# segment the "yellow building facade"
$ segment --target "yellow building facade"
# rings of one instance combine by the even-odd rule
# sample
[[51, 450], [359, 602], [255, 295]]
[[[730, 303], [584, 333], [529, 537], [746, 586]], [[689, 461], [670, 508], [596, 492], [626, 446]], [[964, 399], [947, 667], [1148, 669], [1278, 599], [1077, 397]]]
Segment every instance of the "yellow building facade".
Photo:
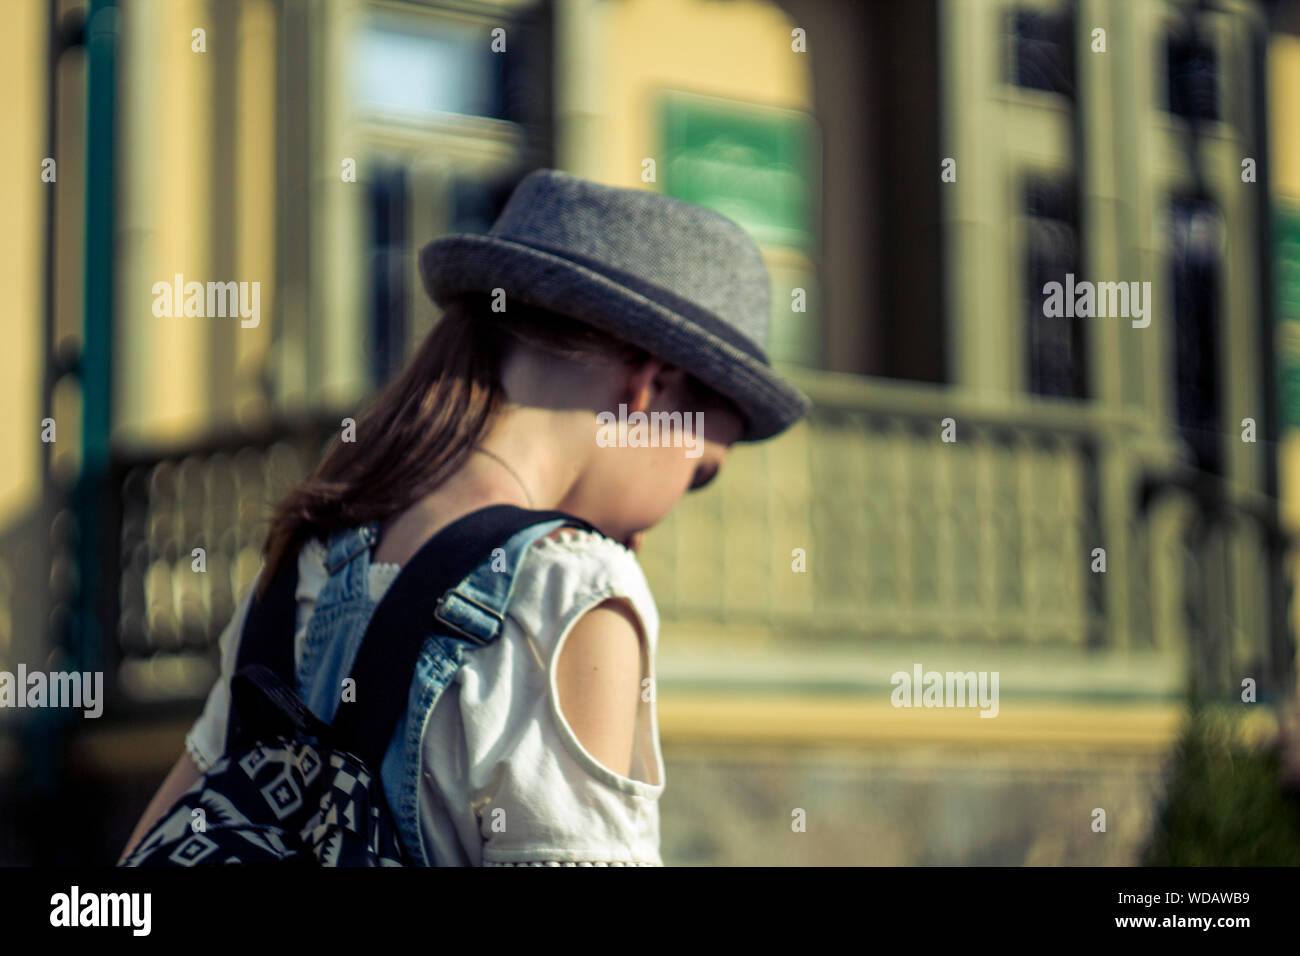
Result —
[[[1063, 779], [1086, 781], [1051, 793], [1063, 814], [1094, 805], [1099, 787], [1126, 811], [1119, 839], [1102, 849], [1062, 832], [1046, 798], [1024, 805], [1025, 828], [996, 835], [1017, 862], [1130, 862], [1151, 812], [1144, 790], [1178, 732], [1188, 675], [1196, 670], [1221, 696], [1245, 675], [1280, 689], [1276, 595], [1258, 514], [1270, 514], [1269, 457], [1238, 439], [1242, 418], [1268, 418], [1259, 203], [1240, 172], [1267, 124], [1269, 187], [1278, 206], [1300, 207], [1300, 49], [1295, 28], [1269, 22], [1258, 3], [1224, 2], [1201, 25], [1218, 63], [1217, 115], [1198, 124], [1195, 146], [1154, 65], [1181, 43], [1187, 8], [1170, 2], [939, 0], [932, 4], [661, 0], [437, 3], [379, 0], [122, 0], [103, 22], [118, 38], [113, 310], [113, 477], [122, 508], [105, 526], [120, 564], [104, 583], [115, 610], [106, 641], [123, 720], [74, 739], [73, 768], [155, 775], [169, 766], [215, 672], [212, 643], [256, 570], [264, 502], [307, 467], [329, 429], [401, 362], [437, 318], [415, 274], [418, 246], [449, 231], [485, 230], [512, 182], [537, 165], [706, 202], [741, 221], [759, 241], [773, 278], [773, 358], [817, 403], [810, 419], [773, 442], [737, 450], [719, 487], [689, 498], [648, 540], [642, 560], [663, 614], [659, 708], [664, 746], [681, 795], [665, 803], [666, 856], [681, 860], [914, 862], [931, 833], [934, 863], [983, 860], [977, 834], [935, 831], [942, 807], [915, 811], [917, 787], [981, 806], [972, 778], [1004, 795]], [[64, 622], [72, 481], [79, 470], [79, 374], [74, 367], [85, 307], [86, 51], [74, 43], [52, 63], [44, 55], [52, 24], [75, 23], [78, 3], [22, 0], [0, 40], [8, 204], [3, 275], [10, 349], [0, 350], [0, 439], [10, 454], [0, 482], [0, 661], [47, 659]], [[1199, 181], [1218, 210], [1227, 242], [1218, 263], [1217, 438], [1181, 415], [1171, 225]], [[1071, 263], [1099, 279], [1151, 281], [1157, 292], [1150, 328], [1104, 319], [1077, 326], [1078, 377], [1065, 381], [1025, 293], [1039, 274]], [[964, 709], [907, 710], [891, 703], [891, 676], [920, 663], [926, 670], [999, 671], [1006, 696], [996, 721]], [[155, 284], [176, 278], [259, 283], [261, 321], [155, 314]], [[1187, 549], [1199, 501], [1159, 484], [1195, 453], [1211, 456], [1233, 521]], [[878, 825], [826, 831], [804, 844], [786, 842], [789, 809], [819, 792], [840, 811], [867, 793]], [[691, 807], [726, 785], [761, 793], [764, 807], [709, 835], [697, 831]], [[1281, 434], [1284, 519], [1300, 529], [1300, 438]], [[1033, 73], [1034, 54], [1061, 38], [1070, 79]], [[1267, 40], [1267, 102], [1250, 84], [1253, 43]], [[40, 179], [49, 142], [57, 144], [57, 183]], [[190, 573], [196, 541], [208, 549], [208, 577]], [[43, 445], [39, 425], [48, 412], [60, 437]], [[10, 739], [0, 767], [20, 766]], [[1067, 232], [1078, 258], [1057, 257]]]

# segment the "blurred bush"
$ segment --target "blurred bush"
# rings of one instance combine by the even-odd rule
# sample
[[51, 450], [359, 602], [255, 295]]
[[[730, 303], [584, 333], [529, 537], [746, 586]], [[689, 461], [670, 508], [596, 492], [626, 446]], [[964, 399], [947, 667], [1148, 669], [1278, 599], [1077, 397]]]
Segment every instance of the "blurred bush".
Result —
[[1288, 777], [1285, 764], [1285, 734], [1281, 745], [1261, 746], [1248, 741], [1241, 716], [1220, 710], [1192, 710], [1171, 759], [1165, 795], [1141, 863], [1148, 866], [1261, 866], [1300, 865], [1300, 791]]

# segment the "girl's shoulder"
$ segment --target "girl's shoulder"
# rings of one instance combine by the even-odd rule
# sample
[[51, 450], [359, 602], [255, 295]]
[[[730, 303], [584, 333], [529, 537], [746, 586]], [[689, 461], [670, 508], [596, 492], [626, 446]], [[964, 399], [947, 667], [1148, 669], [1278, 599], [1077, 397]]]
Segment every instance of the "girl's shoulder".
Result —
[[622, 544], [599, 533], [572, 527], [564, 527], [536, 540], [531, 555], [522, 563], [535, 571], [561, 572], [561, 576], [570, 583], [581, 584], [584, 578], [617, 581], [621, 583], [642, 585], [648, 588], [644, 574], [634, 553]]
[[656, 634], [658, 629], [657, 611], [649, 585], [634, 553], [617, 541], [599, 534], [576, 528], [562, 528], [538, 540], [518, 568], [510, 605], [512, 613], [537, 625], [566, 618], [573, 611], [585, 610], [608, 598], [619, 597], [630, 602], [650, 635]]

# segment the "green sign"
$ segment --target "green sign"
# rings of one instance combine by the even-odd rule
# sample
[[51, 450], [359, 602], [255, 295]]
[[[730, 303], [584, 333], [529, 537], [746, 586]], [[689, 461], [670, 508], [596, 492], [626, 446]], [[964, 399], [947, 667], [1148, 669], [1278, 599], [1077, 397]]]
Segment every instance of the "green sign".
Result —
[[1300, 207], [1278, 204], [1275, 208], [1275, 259], [1277, 290], [1277, 329], [1279, 402], [1282, 424], [1287, 427], [1300, 428]]
[[816, 208], [817, 173], [815, 127], [807, 113], [666, 90], [661, 99], [662, 143], [660, 173], [665, 193], [712, 209], [740, 223], [759, 245], [776, 245], [810, 252], [814, 245], [813, 212]]

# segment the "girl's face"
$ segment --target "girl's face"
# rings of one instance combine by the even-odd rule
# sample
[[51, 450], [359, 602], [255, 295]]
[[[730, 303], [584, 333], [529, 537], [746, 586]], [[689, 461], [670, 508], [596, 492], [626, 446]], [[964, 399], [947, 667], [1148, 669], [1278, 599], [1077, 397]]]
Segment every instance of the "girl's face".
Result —
[[568, 506], [635, 551], [644, 532], [665, 518], [686, 492], [703, 487], [716, 477], [731, 445], [740, 436], [744, 424], [730, 404], [696, 385], [681, 371], [651, 359], [630, 373], [611, 408], [596, 413], [595, 450]]

